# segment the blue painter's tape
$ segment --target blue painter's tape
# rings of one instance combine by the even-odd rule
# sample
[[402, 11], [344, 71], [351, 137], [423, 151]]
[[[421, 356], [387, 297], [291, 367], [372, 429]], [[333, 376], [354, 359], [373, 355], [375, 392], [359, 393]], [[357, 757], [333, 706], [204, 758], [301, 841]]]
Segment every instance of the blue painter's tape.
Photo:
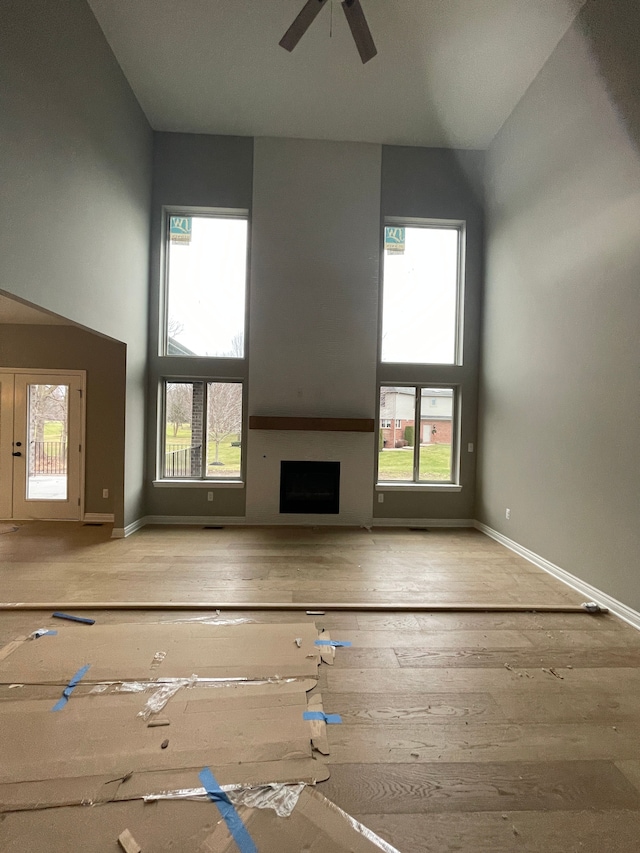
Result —
[[75, 673], [69, 683], [64, 689], [61, 697], [56, 704], [52, 707], [51, 711], [60, 711], [65, 707], [71, 694], [77, 685], [84, 676], [90, 667], [89, 663]]
[[307, 711], [303, 713], [303, 720], [316, 720], [323, 721], [328, 724], [338, 724], [342, 723], [341, 715], [335, 714], [325, 714], [324, 712], [316, 711]]
[[238, 813], [226, 794], [222, 789], [209, 768], [205, 768], [199, 773], [199, 777], [209, 797], [217, 806], [226, 824], [229, 831], [241, 853], [258, 853], [257, 848], [247, 830]]
[[51, 615], [54, 617], [68, 620], [82, 623], [91, 625], [95, 624], [95, 620], [87, 617], [82, 617], [68, 614], [61, 612], [56, 611]]
[[327, 640], [319, 639], [315, 641], [315, 645], [321, 646], [344, 647], [348, 647], [352, 646], [351, 641], [345, 641]]

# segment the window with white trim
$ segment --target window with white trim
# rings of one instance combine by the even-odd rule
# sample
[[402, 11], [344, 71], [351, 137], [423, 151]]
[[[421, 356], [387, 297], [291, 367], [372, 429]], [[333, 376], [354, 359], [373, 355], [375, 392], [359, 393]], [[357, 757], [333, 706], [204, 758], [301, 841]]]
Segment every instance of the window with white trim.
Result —
[[456, 404], [456, 389], [452, 387], [382, 386], [380, 390], [380, 429], [393, 421], [404, 425], [391, 439], [381, 434], [378, 453], [378, 483], [453, 484], [456, 479], [457, 442], [455, 438]]
[[460, 466], [458, 433], [463, 386], [463, 321], [466, 227], [463, 221], [422, 219], [393, 217], [385, 219], [382, 235], [381, 314], [378, 372], [379, 391], [378, 412], [379, 433], [376, 467], [378, 487], [414, 487], [459, 489]]
[[161, 354], [170, 356], [244, 358], [245, 350], [247, 287], [248, 211], [215, 211], [194, 213], [186, 209], [166, 213], [164, 308], [161, 333]]
[[413, 364], [460, 364], [462, 360], [461, 346], [462, 336], [461, 322], [464, 228], [463, 223], [408, 220], [387, 220], [384, 229], [384, 241], [382, 283], [382, 323], [381, 362]]
[[160, 473], [162, 479], [228, 481], [241, 481], [242, 475], [243, 384], [238, 381], [192, 380], [166, 380], [163, 384], [163, 434]]

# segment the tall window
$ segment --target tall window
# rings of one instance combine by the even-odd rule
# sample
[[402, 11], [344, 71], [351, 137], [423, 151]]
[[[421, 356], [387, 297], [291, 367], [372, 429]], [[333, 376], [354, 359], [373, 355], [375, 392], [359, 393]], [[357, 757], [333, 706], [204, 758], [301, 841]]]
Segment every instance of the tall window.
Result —
[[380, 388], [380, 405], [378, 467], [378, 483], [452, 483], [455, 479], [455, 438], [454, 425], [456, 405], [456, 393], [453, 387], [385, 386]]
[[233, 212], [207, 214], [173, 213], [167, 216], [164, 332], [163, 355], [243, 358], [245, 354], [245, 327], [248, 231], [248, 213]]
[[383, 235], [382, 295], [380, 357], [378, 366], [379, 396], [377, 488], [421, 487], [427, 490], [460, 490], [459, 428], [461, 407], [464, 394], [463, 331], [465, 223], [461, 221], [389, 218], [385, 220]]
[[433, 223], [409, 224], [408, 220], [388, 221], [384, 230], [383, 291], [381, 361], [386, 362], [421, 364], [461, 364], [460, 307], [462, 303], [461, 267], [463, 227], [461, 223]]
[[164, 440], [162, 474], [165, 479], [191, 479], [240, 480], [242, 475], [242, 382], [192, 381], [168, 381], [164, 382]]

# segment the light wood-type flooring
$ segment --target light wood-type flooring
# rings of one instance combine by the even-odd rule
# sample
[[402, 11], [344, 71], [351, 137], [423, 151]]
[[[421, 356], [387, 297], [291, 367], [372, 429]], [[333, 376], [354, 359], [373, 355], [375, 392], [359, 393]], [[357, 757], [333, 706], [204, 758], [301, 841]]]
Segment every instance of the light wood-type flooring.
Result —
[[[294, 612], [228, 611], [220, 615], [186, 611], [99, 611], [86, 613], [105, 623], [215, 618], [284, 621], [313, 620], [353, 646], [339, 650], [333, 667], [322, 665], [320, 687], [326, 712], [342, 714], [343, 725], [329, 727], [331, 778], [319, 786], [324, 794], [405, 853], [521, 853], [615, 853], [640, 850], [640, 633], [611, 615], [516, 613], [334, 613], [313, 617]], [[323, 528], [146, 528], [125, 540], [109, 540], [110, 527], [32, 522], [0, 537], [0, 600], [5, 601], [211, 601], [243, 602], [348, 601], [579, 604], [583, 597], [475, 530], [342, 530]], [[0, 612], [0, 645], [40, 626], [55, 625], [48, 613]]]

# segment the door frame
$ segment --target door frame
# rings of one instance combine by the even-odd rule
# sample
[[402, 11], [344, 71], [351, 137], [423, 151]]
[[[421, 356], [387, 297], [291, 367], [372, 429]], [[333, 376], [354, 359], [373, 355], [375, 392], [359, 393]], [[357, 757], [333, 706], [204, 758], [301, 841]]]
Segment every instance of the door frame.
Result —
[[[22, 367], [18, 368], [0, 367], [0, 375], [13, 375], [26, 374], [43, 376], [56, 375], [74, 376], [79, 379], [81, 392], [80, 409], [79, 413], [80, 421], [80, 440], [79, 489], [80, 503], [78, 507], [78, 521], [83, 521], [85, 513], [85, 470], [86, 448], [86, 370], [79, 370], [63, 368], [54, 369], [50, 368], [33, 368]], [[11, 407], [11, 439], [9, 443], [12, 448], [13, 432], [15, 387]], [[10, 521], [13, 516], [13, 465], [10, 470], [11, 496], [11, 514]], [[5, 447], [6, 438], [1, 440], [0, 453]], [[3, 389], [6, 383], [2, 383]], [[3, 503], [0, 499], [0, 507]]]

